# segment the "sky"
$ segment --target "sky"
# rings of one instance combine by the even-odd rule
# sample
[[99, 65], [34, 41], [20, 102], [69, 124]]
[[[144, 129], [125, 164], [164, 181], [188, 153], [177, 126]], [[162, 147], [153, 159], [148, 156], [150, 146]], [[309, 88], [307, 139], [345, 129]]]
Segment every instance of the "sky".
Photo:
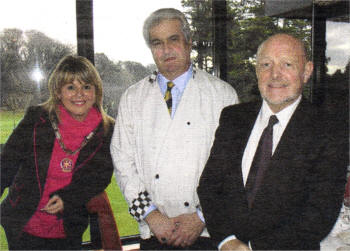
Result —
[[[168, 7], [173, 7], [182, 10], [181, 4], [181, 0], [98, 0], [94, 2], [94, 37], [95, 53], [105, 53], [112, 61], [134, 61], [139, 62], [145, 65], [153, 63], [152, 56], [144, 41], [142, 34], [142, 30], [143, 22], [150, 13], [159, 8]], [[0, 17], [0, 32], [5, 28], [19, 28], [25, 31], [33, 29], [41, 31], [51, 38], [58, 40], [61, 42], [76, 45], [75, 0], [1, 0]], [[345, 66], [350, 58], [350, 23], [341, 23], [327, 22], [327, 49], [326, 56], [331, 58], [329, 69], [333, 72], [337, 69]]]
[[350, 60], [350, 23], [328, 22], [326, 24], [326, 30], [327, 30], [326, 34], [327, 46], [326, 57], [330, 57], [329, 70], [332, 72], [341, 67], [338, 66], [343, 66], [345, 67]]
[[[94, 39], [95, 53], [105, 53], [112, 61], [133, 61], [140, 62], [145, 65], [153, 63], [153, 59], [151, 54], [143, 39], [142, 32], [143, 21], [156, 9], [167, 7], [172, 7], [182, 10], [181, 4], [181, 0], [98, 0], [94, 2]], [[51, 38], [58, 40], [61, 42], [76, 45], [76, 39], [75, 0], [0, 0], [1, 5], [0, 12], [0, 32], [5, 28], [19, 28], [23, 30], [29, 30], [33, 29], [41, 31]]]

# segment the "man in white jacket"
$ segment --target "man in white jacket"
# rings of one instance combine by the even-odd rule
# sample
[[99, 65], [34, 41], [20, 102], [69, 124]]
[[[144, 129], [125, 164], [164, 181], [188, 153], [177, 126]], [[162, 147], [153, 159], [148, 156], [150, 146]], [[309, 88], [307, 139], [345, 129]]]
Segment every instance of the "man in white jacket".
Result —
[[115, 168], [116, 179], [128, 203], [131, 215], [138, 221], [141, 235], [140, 248], [144, 250], [177, 249], [216, 249], [210, 241], [196, 191], [201, 173], [209, 156], [221, 111], [225, 107], [238, 102], [237, 94], [231, 86], [223, 81], [201, 70], [195, 68], [191, 63], [190, 57], [192, 42], [189, 25], [183, 13], [175, 9], [159, 9], [151, 14], [144, 23], [143, 35], [151, 51], [158, 70], [152, 75], [138, 82], [126, 90], [121, 99], [111, 146], [111, 151]]

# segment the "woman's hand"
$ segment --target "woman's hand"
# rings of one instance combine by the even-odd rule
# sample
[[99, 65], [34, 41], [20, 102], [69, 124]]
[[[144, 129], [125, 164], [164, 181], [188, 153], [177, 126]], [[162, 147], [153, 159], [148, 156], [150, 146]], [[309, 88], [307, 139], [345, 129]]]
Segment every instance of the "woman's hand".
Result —
[[64, 204], [62, 200], [58, 195], [54, 195], [48, 202], [45, 206], [45, 207], [40, 210], [43, 211], [44, 211], [50, 214], [55, 214], [59, 212], [63, 211], [64, 207]]

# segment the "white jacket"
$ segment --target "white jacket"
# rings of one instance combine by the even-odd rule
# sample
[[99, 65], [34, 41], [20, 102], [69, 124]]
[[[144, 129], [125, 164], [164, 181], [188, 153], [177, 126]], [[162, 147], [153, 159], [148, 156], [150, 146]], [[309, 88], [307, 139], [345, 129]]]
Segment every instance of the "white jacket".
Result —
[[[193, 76], [189, 81], [185, 89], [173, 119], [171, 118], [157, 82], [148, 77], [129, 87], [121, 98], [111, 145], [111, 151], [115, 169], [115, 175], [118, 183], [130, 207], [135, 206], [135, 202], [141, 193], [148, 192], [148, 197], [158, 210], [169, 217], [173, 217], [186, 213], [194, 213], [199, 206], [199, 201], [196, 190], [203, 169], [209, 156], [215, 133], [218, 124], [221, 111], [225, 106], [238, 103], [238, 98], [234, 89], [227, 83], [203, 71], [195, 69]], [[149, 238], [151, 234], [147, 224], [139, 217], [135, 217], [139, 222], [141, 238]], [[201, 236], [208, 236], [206, 229]], [[141, 215], [145, 212], [140, 210]], [[144, 207], [145, 211], [149, 205]]]

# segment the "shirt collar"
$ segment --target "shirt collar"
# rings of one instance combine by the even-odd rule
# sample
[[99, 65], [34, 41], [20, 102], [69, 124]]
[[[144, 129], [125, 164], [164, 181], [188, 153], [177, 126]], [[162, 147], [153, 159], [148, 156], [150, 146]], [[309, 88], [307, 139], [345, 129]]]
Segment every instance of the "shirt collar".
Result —
[[[193, 73], [193, 69], [192, 64], [191, 64], [188, 70], [178, 77], [172, 81], [175, 85], [175, 86], [181, 93], [184, 90], [190, 78], [192, 77]], [[158, 73], [157, 77], [157, 81], [159, 84], [162, 90], [165, 89], [166, 89], [167, 83], [171, 80], [166, 79], [161, 73]]]
[[266, 126], [271, 115], [276, 115], [279, 121], [280, 125], [284, 128], [285, 128], [289, 121], [296, 108], [301, 101], [301, 94], [293, 103], [288, 106], [277, 113], [273, 113], [265, 100], [263, 100], [263, 102], [260, 115], [260, 120], [266, 122]]

